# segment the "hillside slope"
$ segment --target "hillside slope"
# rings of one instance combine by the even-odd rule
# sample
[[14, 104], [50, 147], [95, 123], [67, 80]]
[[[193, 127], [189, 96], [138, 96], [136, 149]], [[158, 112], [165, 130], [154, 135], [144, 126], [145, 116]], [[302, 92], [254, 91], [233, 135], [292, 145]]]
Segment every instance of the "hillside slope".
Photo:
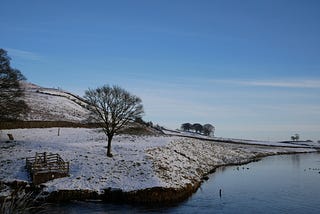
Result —
[[49, 88], [45, 88], [29, 83], [23, 82], [22, 86], [25, 90], [25, 100], [28, 105], [31, 109], [29, 114], [23, 119], [29, 121], [66, 121], [71, 122], [82, 123], [86, 121], [90, 112], [85, 108], [87, 103], [81, 98], [68, 92], [56, 89]]
[[[78, 126], [74, 123], [84, 125], [93, 122], [88, 120], [90, 112], [87, 108], [89, 104], [82, 98], [69, 92], [58, 89], [40, 87], [32, 83], [22, 82], [21, 84], [25, 91], [25, 100], [30, 108], [30, 112], [28, 114], [23, 120], [29, 124], [2, 124], [4, 129], [21, 128], [36, 128], [53, 127], [57, 126], [61, 127]], [[159, 135], [164, 134], [160, 130], [146, 125], [134, 122], [129, 124], [122, 130], [121, 134], [142, 135]], [[38, 124], [38, 121], [44, 122], [50, 122], [49, 124]], [[34, 125], [28, 121], [37, 121]], [[60, 124], [50, 123], [56, 121]], [[65, 122], [69, 122], [73, 124], [63, 123]]]

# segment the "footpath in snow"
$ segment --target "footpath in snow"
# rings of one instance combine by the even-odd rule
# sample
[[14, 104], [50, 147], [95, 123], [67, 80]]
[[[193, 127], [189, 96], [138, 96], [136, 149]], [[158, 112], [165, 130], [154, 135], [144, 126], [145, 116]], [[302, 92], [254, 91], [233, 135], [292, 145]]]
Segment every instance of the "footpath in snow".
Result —
[[[97, 129], [71, 128], [60, 128], [60, 136], [58, 136], [58, 128], [48, 128], [46, 129], [26, 129], [2, 130], [0, 137], [1, 152], [0, 157], [0, 181], [9, 182], [16, 180], [29, 182], [31, 181], [25, 168], [25, 158], [34, 156], [36, 152], [58, 153], [66, 161], [70, 161], [70, 176], [54, 180], [44, 183], [46, 191], [50, 192], [62, 190], [90, 190], [101, 194], [105, 188], [120, 189], [125, 192], [133, 191], [156, 187], [173, 188], [182, 188], [189, 184], [194, 184], [201, 181], [203, 177], [217, 167], [223, 165], [244, 163], [260, 157], [282, 153], [305, 152], [313, 152], [317, 150], [310, 148], [268, 147], [255, 145], [233, 144], [218, 142], [212, 142], [176, 136], [137, 136], [121, 135], [114, 138], [112, 146], [113, 158], [106, 157], [106, 136]], [[6, 142], [8, 133], [12, 133], [16, 141]], [[0, 191], [3, 195], [6, 191]]]

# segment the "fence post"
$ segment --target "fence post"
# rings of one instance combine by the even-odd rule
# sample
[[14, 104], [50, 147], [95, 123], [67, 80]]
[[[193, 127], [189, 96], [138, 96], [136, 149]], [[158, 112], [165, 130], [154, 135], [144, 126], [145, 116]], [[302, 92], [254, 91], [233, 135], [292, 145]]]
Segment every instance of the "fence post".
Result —
[[35, 159], [35, 163], [38, 163], [38, 152], [36, 152]]
[[47, 156], [45, 151], [44, 153], [44, 163], [48, 162], [47, 161]]
[[11, 134], [7, 134], [9, 139], [9, 140], [13, 141], [14, 139], [13, 135]]

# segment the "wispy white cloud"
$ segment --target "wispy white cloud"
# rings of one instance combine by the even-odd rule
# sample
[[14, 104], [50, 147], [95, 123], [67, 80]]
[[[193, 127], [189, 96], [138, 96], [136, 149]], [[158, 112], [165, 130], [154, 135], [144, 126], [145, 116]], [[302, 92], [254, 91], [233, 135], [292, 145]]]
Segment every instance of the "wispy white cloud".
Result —
[[12, 57], [14, 57], [30, 60], [37, 61], [41, 60], [42, 57], [39, 55], [33, 52], [22, 50], [10, 48], [6, 48], [7, 52], [8, 50], [8, 55]]
[[239, 85], [247, 86], [260, 87], [269, 87], [288, 88], [320, 88], [320, 80], [211, 80], [209, 81], [220, 83], [232, 84]]

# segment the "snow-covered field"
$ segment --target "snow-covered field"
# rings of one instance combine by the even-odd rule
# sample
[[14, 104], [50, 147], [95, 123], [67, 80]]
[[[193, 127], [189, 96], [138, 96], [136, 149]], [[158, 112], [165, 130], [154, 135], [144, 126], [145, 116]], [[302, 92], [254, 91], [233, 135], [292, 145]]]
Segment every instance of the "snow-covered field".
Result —
[[25, 90], [25, 100], [29, 107], [30, 107], [30, 111], [25, 120], [32, 121], [59, 121], [80, 122], [84, 122], [88, 119], [89, 111], [85, 108], [86, 104], [81, 99], [76, 96], [64, 91], [56, 89], [43, 88], [39, 86], [29, 83], [23, 82], [22, 85]]
[[[58, 153], [66, 161], [70, 161], [70, 176], [45, 183], [47, 191], [71, 189], [85, 189], [100, 192], [107, 188], [115, 188], [130, 191], [154, 187], [171, 187], [178, 188], [196, 181], [200, 181], [203, 176], [217, 166], [227, 164], [237, 164], [246, 162], [255, 157], [280, 153], [299, 152], [311, 152], [316, 150], [304, 148], [286, 148], [230, 144], [218, 142], [211, 142], [181, 137], [153, 136], [132, 136], [126, 135], [116, 136], [113, 141], [112, 148], [113, 158], [106, 157], [106, 144], [105, 135], [97, 129], [71, 128], [61, 128], [59, 137], [57, 128], [49, 128], [45, 129], [26, 129], [2, 130], [0, 136], [0, 181], [7, 181], [20, 180], [30, 182], [25, 166], [25, 158], [34, 156], [36, 152]], [[16, 141], [5, 143], [7, 133], [12, 133]]]
[[58, 136], [58, 128], [51, 128], [47, 129], [24, 129], [8, 130], [2, 131], [2, 139], [5, 137], [3, 133], [12, 133], [17, 142], [1, 143], [0, 170], [0, 179], [5, 181], [16, 180], [30, 181], [25, 166], [25, 157], [34, 157], [36, 152], [58, 153], [66, 161], [70, 161], [70, 177], [55, 180], [46, 184], [49, 190], [64, 189], [89, 189], [98, 191], [108, 187], [116, 188], [120, 188], [127, 191], [155, 186], [162, 186], [161, 180], [154, 175], [152, 168], [152, 163], [147, 157], [145, 151], [152, 148], [164, 146], [175, 138], [169, 137], [146, 137], [128, 136], [124, 135], [114, 137], [112, 146], [113, 158], [106, 157], [106, 139], [105, 134], [96, 129], [64, 128], [60, 130], [60, 136]]

